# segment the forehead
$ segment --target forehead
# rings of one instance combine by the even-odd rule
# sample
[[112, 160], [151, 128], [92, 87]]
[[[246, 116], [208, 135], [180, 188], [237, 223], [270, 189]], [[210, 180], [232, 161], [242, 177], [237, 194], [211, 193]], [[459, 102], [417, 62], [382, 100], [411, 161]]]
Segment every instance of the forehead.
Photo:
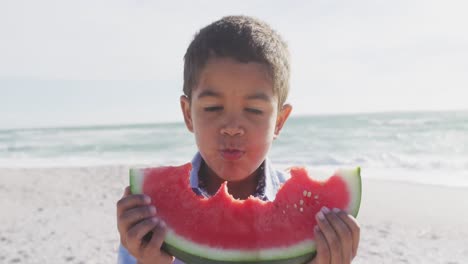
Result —
[[210, 58], [200, 73], [199, 79], [197, 84], [194, 88], [192, 92], [194, 96], [208, 90], [214, 91], [219, 94], [246, 94], [251, 93], [253, 94], [264, 93], [270, 96], [274, 96], [273, 81], [266, 65], [260, 63], [254, 62], [243, 63], [231, 58]]

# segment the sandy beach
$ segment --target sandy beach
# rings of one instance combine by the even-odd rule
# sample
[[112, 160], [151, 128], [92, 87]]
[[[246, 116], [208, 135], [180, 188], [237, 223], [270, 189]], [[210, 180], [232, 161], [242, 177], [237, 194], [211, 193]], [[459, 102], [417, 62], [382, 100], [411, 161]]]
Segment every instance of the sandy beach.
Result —
[[[128, 180], [127, 176], [128, 166], [106, 166], [102, 167], [23, 169], [0, 169], [0, 263], [77, 263], [115, 263], [118, 244], [118, 236], [115, 217], [115, 204]], [[367, 179], [363, 178], [363, 199], [358, 220], [361, 225], [361, 242], [357, 258], [353, 263], [367, 264], [374, 263], [467, 263], [468, 259], [468, 189], [414, 184]]]

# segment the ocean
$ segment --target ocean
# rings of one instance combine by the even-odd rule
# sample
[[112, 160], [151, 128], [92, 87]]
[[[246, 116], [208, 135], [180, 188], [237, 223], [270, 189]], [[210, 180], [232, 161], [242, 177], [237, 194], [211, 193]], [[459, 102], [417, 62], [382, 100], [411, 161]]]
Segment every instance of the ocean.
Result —
[[[278, 168], [283, 169], [292, 166], [306, 166], [312, 171], [323, 177], [338, 168], [362, 167], [362, 177], [428, 184], [452, 186], [468, 186], [468, 111], [448, 111], [444, 112], [399, 112], [334, 115], [294, 116], [289, 119], [280, 136], [274, 143], [268, 156]], [[68, 127], [58, 128], [6, 129], [0, 131], [0, 168], [69, 167], [84, 166], [148, 164], [155, 165], [175, 165], [189, 162], [196, 150], [195, 142], [192, 134], [187, 131], [183, 123], [159, 123], [154, 124]]]

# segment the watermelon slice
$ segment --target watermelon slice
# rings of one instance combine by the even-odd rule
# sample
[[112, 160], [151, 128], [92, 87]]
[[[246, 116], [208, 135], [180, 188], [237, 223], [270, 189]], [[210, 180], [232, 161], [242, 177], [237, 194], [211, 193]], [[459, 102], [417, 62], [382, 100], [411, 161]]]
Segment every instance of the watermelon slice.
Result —
[[245, 200], [234, 199], [228, 192], [225, 182], [213, 197], [207, 198], [196, 195], [191, 188], [189, 182], [191, 163], [182, 166], [135, 169], [130, 169], [130, 182], [132, 194], [143, 193], [149, 195], [157, 208], [158, 214], [169, 226], [163, 249], [187, 263], [305, 263], [315, 255], [315, 248], [313, 228], [316, 224], [315, 215], [324, 206], [343, 209], [356, 217], [359, 209], [361, 197], [361, 186], [360, 169], [338, 171], [326, 181], [317, 181], [310, 178], [305, 168], [291, 168], [291, 178], [281, 186], [274, 201], [265, 201], [252, 197]]

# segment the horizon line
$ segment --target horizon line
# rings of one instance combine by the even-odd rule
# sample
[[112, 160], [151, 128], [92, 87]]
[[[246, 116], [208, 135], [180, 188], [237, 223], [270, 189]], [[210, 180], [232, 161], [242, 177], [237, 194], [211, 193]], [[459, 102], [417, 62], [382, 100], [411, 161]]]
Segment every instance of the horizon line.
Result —
[[[19, 130], [25, 131], [38, 130], [45, 130], [62, 129], [66, 130], [81, 129], [91, 129], [89, 128], [105, 129], [121, 127], [142, 127], [156, 125], [171, 125], [184, 124], [182, 120], [173, 120], [169, 121], [159, 121], [135, 122], [107, 123], [109, 124], [101, 123], [72, 124], [66, 125], [50, 125], [31, 127], [24, 126], [9, 128], [0, 128], [0, 132]], [[459, 112], [468, 112], [468, 108], [466, 109], [453, 109], [431, 110], [393, 110], [371, 111], [344, 112], [342, 113], [338, 112], [320, 113], [302, 113], [290, 116], [290, 119], [309, 117], [328, 116], [332, 117], [341, 116], [348, 116], [368, 114], [369, 115], [389, 114], [396, 113], [406, 114], [417, 113], [428, 113]]]

